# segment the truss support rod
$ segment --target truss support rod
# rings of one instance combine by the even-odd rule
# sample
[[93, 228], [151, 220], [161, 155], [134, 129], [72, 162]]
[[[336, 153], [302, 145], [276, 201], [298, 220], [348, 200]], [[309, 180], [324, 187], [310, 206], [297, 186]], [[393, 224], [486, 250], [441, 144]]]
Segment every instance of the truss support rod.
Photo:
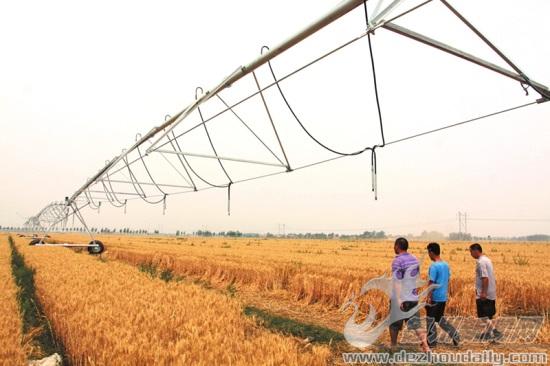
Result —
[[187, 156], [204, 158], [215, 159], [238, 162], [246, 163], [263, 165], [270, 166], [281, 167], [286, 168], [286, 165], [278, 163], [274, 163], [264, 162], [252, 160], [242, 159], [227, 157], [218, 156], [202, 154], [183, 152], [174, 151], [166, 150], [154, 150], [154, 152], [174, 154]]
[[93, 236], [87, 226], [84, 220], [79, 211], [80, 210], [85, 207], [89, 205], [89, 203], [87, 203], [79, 208], [75, 204], [71, 204], [71, 205], [67, 207], [72, 209], [73, 213], [68, 212], [66, 213], [66, 217], [59, 218], [56, 220], [52, 220], [48, 228], [42, 227], [42, 229], [43, 233], [41, 241], [44, 241], [48, 233], [58, 224], [67, 218], [72, 215], [76, 216], [79, 219], [86, 229], [86, 230], [92, 238], [93, 241]]
[[403, 0], [394, 0], [393, 2], [378, 14], [374, 14], [372, 20], [368, 20], [369, 24], [378, 24], [386, 14], [390, 13], [393, 10], [403, 2]]
[[[393, 32], [440, 50], [468, 61], [493, 71], [517, 81], [524, 83], [525, 81], [524, 77], [520, 75], [499, 66], [458, 49], [436, 40], [398, 25], [389, 23], [385, 23], [382, 27]], [[533, 85], [544, 90], [549, 90], [546, 86], [537, 82], [530, 80]]]
[[[119, 192], [110, 192], [119, 195], [125, 195], [140, 196], [136, 193], [120, 192]], [[99, 194], [103, 194], [106, 195], [105, 191], [93, 190], [88, 191], [91, 193]], [[93, 197], [94, 200], [105, 199], [104, 197]]]
[[146, 153], [152, 152], [161, 139], [167, 136], [177, 124], [191, 113], [202, 103], [209, 99], [220, 91], [228, 87], [248, 74], [314, 33], [343, 16], [362, 4], [364, 0], [344, 0], [324, 15], [319, 18], [294, 35], [246, 65], [238, 68], [217, 86], [204, 94], [199, 98], [167, 121], [152, 129], [121, 155], [114, 158], [91, 178], [79, 189], [70, 197], [67, 203], [69, 205], [92, 184], [130, 153], [145, 142], [154, 137], [160, 132], [164, 130], [161, 136], [156, 139]]
[[218, 85], [205, 93], [176, 116], [159, 127], [161, 129], [166, 129], [162, 135], [156, 139], [147, 151], [149, 153], [153, 151], [159, 142], [171, 132], [174, 127], [196, 109], [199, 105], [208, 100], [222, 90], [230, 86], [234, 83], [258, 68], [295, 45], [329, 24], [340, 18], [357, 7], [363, 4], [364, 0], [344, 0], [331, 10], [289, 38], [260, 56], [248, 64], [238, 68]]
[[[162, 187], [175, 188], [193, 188], [195, 187], [189, 186], [176, 185], [168, 184], [156, 184], [157, 185]], [[133, 184], [129, 181], [119, 180], [115, 180], [111, 179], [109, 181], [112, 183]], [[145, 185], [152, 185], [154, 186], [155, 184], [146, 182], [134, 182], [134, 184]], [[103, 181], [108, 182], [108, 181], [102, 179], [98, 181]], [[116, 191], [115, 194], [119, 194]]]
[[71, 202], [70, 206], [72, 209], [74, 214], [81, 223], [91, 238], [93, 242], [94, 239], [95, 241], [92, 231], [91, 231], [86, 223], [86, 222], [80, 211], [83, 208], [81, 207], [77, 207], [76, 204], [72, 203]]
[[261, 87], [255, 72], [252, 72], [253, 77], [263, 104], [267, 115], [269, 120], [271, 124], [276, 138], [279, 144], [279, 146], [282, 152], [286, 163], [286, 167], [288, 171], [291, 171], [291, 169], [289, 161], [282, 143], [271, 114], [269, 109], [264, 95], [262, 91], [261, 92]]

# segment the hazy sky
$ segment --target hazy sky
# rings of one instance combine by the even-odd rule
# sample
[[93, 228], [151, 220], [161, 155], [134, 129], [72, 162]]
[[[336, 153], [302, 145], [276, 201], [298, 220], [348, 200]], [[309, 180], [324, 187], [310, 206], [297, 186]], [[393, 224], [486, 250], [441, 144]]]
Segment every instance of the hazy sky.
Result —
[[[338, 3], [334, 0], [270, 1], [105, 1], [48, 1], [0, 2], [0, 166], [3, 173], [0, 183], [0, 225], [18, 225], [49, 202], [70, 195], [106, 162], [134, 141], [136, 133], [144, 133], [193, 101], [195, 86], [212, 87], [234, 70], [257, 56], [262, 45], [275, 45]], [[166, 216], [161, 205], [151, 206], [135, 199], [128, 204], [127, 215], [104, 202], [100, 214], [87, 210], [90, 225], [190, 231], [198, 229], [276, 232], [284, 222], [287, 232], [332, 231], [347, 233], [381, 229], [398, 234], [424, 230], [457, 231], [457, 211], [467, 212], [473, 218], [549, 219], [545, 221], [469, 221], [469, 230], [476, 235], [517, 235], [550, 232], [550, 102], [378, 150], [379, 200], [375, 201], [370, 190], [370, 154], [364, 154], [304, 170], [233, 186], [231, 216], [227, 216], [226, 190], [220, 189], [168, 197]], [[533, 90], [526, 97], [519, 83], [382, 29], [372, 37], [387, 141], [486, 113], [532, 101], [538, 97]], [[291, 104], [313, 134], [329, 146], [347, 152], [380, 143], [367, 40], [362, 40], [282, 83]], [[550, 1], [525, 0], [520, 3], [506, 0], [456, 0], [451, 2], [533, 79], [550, 86], [550, 33], [547, 17], [550, 12]], [[398, 23], [502, 65], [501, 61], [439, 2], [399, 19]], [[282, 75], [365, 30], [363, 9], [358, 9], [273, 62], [277, 74]], [[293, 167], [332, 156], [314, 144], [296, 124], [274, 89], [265, 94]], [[211, 132], [220, 154], [267, 161], [266, 152], [234, 121], [213, 121]], [[238, 110], [277, 153], [277, 144], [259, 99]], [[233, 103], [255, 87], [250, 76], [222, 94]], [[202, 129], [183, 142], [187, 150], [211, 154]], [[228, 165], [234, 180], [266, 171], [235, 163]], [[202, 171], [218, 184], [226, 182], [211, 160]], [[152, 168], [168, 184], [174, 177], [153, 161]], [[271, 81], [267, 68], [258, 69], [259, 83], [265, 86]], [[197, 122], [197, 114], [177, 128], [181, 131]], [[204, 106], [204, 115], [212, 115], [220, 105]], [[375, 0], [369, 0], [369, 10], [375, 8]]]

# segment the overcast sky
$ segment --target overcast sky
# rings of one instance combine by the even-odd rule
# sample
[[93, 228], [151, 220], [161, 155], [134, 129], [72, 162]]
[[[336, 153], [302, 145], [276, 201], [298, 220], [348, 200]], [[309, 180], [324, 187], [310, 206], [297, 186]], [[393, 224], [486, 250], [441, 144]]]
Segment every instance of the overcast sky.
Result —
[[[51, 201], [60, 200], [74, 192], [107, 161], [133, 142], [137, 133], [144, 133], [162, 122], [166, 114], [176, 114], [193, 100], [195, 87], [211, 88], [239, 66], [257, 57], [262, 45], [276, 45], [337, 4], [335, 0], [269, 1], [105, 1], [85, 2], [52, 0], [0, 3], [0, 171], [0, 225], [19, 225]], [[417, 233], [424, 230], [458, 231], [457, 211], [467, 212], [471, 218], [517, 219], [513, 221], [469, 221], [468, 228], [475, 235], [519, 235], [550, 232], [550, 103], [545, 103], [378, 150], [379, 199], [375, 201], [371, 189], [369, 153], [304, 170], [233, 186], [230, 217], [227, 213], [227, 190], [219, 189], [168, 197], [165, 216], [161, 205], [152, 206], [138, 200], [129, 201], [126, 214], [104, 202], [100, 213], [85, 211], [91, 226], [146, 228], [166, 231], [203, 229], [278, 232], [278, 225], [285, 223], [287, 232], [330, 231], [349, 233], [375, 229], [396, 233]], [[386, 140], [391, 140], [535, 100], [539, 97], [532, 89], [527, 97], [519, 83], [382, 29], [372, 36]], [[349, 152], [380, 143], [367, 40], [362, 40], [282, 83], [290, 103], [312, 133], [326, 144], [338, 150]], [[549, 1], [525, 0], [520, 3], [506, 0], [450, 1], [534, 80], [550, 86]], [[436, 0], [432, 3], [396, 22], [504, 66], [503, 62]], [[365, 30], [363, 8], [358, 9], [272, 62], [278, 74], [283, 75]], [[274, 89], [265, 94], [292, 167], [333, 156], [312, 142], [297, 125]], [[265, 152], [233, 121], [213, 121], [211, 133], [222, 155], [265, 161]], [[238, 111], [278, 154], [282, 156], [259, 99]], [[189, 151], [211, 154], [202, 129], [183, 142]], [[232, 103], [254, 88], [253, 79], [249, 77], [222, 94]], [[235, 180], [262, 172], [236, 162], [228, 165]], [[219, 184], [225, 183], [224, 176], [207, 166], [203, 172]], [[258, 69], [259, 83], [264, 86], [271, 81], [267, 68]], [[168, 171], [151, 162], [159, 177], [171, 183]], [[196, 115], [178, 127], [181, 132], [198, 120]], [[204, 113], [211, 116], [219, 106], [204, 106]], [[375, 0], [369, 0], [369, 9], [374, 12]]]

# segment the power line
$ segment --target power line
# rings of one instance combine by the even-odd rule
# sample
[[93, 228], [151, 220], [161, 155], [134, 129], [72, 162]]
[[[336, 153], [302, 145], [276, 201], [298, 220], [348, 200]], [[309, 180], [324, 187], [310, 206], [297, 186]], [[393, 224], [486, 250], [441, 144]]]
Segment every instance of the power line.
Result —
[[468, 218], [468, 220], [473, 221], [486, 221], [505, 222], [550, 222], [550, 218]]

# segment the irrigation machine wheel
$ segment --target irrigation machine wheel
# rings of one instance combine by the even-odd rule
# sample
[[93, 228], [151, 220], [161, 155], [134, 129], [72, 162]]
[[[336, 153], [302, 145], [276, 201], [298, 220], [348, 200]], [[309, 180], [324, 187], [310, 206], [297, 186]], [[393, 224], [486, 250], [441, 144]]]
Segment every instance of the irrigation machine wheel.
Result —
[[103, 244], [101, 241], [97, 240], [94, 240], [89, 243], [89, 244], [94, 246], [89, 246], [88, 249], [89, 254], [93, 255], [97, 255], [102, 253], [104, 250], [105, 249]]
[[43, 244], [42, 240], [38, 238], [35, 238], [30, 241], [29, 245], [32, 246], [39, 244]]

